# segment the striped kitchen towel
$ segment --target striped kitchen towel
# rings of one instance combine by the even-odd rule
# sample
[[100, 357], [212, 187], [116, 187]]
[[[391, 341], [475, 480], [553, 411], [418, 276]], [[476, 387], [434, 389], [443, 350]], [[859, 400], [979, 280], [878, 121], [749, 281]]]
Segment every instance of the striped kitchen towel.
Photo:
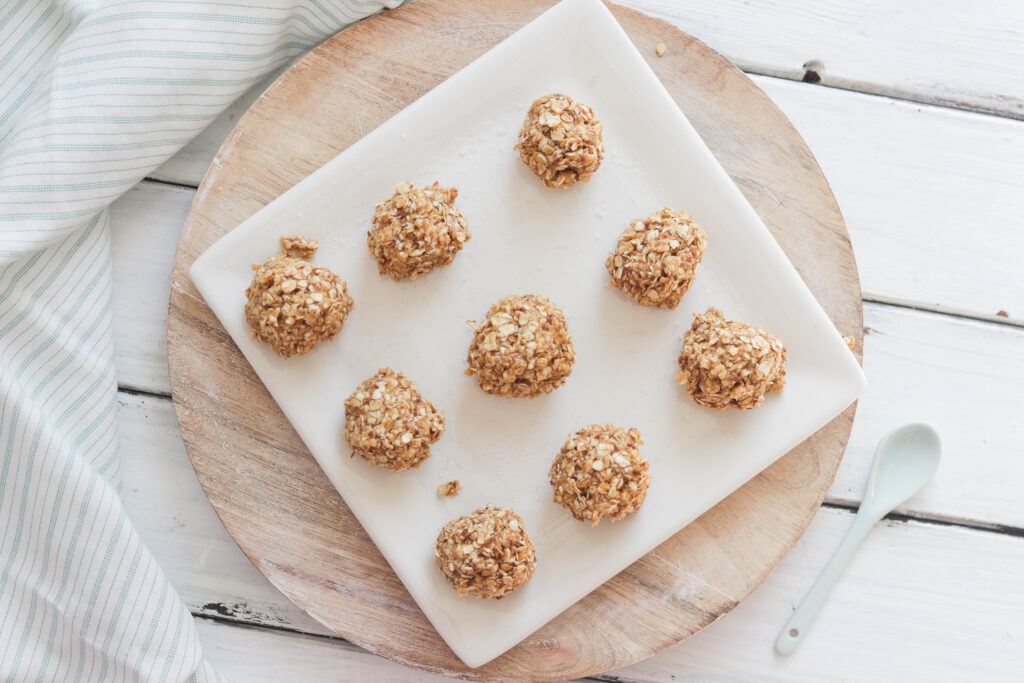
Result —
[[6, 0], [0, 3], [0, 681], [199, 681], [219, 678], [205, 660], [187, 609], [140, 540], [118, 498], [119, 476], [116, 435], [116, 376], [111, 298], [109, 204], [178, 150], [248, 88], [338, 30], [392, 3], [367, 0], [194, 0]]

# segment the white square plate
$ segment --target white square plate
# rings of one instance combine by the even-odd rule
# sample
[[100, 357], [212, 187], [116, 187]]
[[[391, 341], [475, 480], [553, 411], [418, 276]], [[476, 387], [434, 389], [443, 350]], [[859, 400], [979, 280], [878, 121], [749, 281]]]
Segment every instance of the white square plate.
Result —
[[[498, 656], [687, 524], [832, 419], [855, 399], [866, 383], [854, 357], [772, 237], [603, 5], [596, 0], [562, 2], [388, 121], [226, 235], [196, 260], [190, 272], [193, 281], [439, 634], [468, 666], [477, 667]], [[243, 315], [244, 293], [256, 264], [277, 252], [281, 234], [303, 234], [321, 241], [315, 260], [345, 278], [356, 305], [341, 334], [306, 356], [284, 360], [252, 339]], [[549, 395], [528, 401], [488, 396], [463, 372], [472, 331], [465, 321], [480, 319], [493, 302], [511, 293], [544, 293], [565, 310], [578, 355], [568, 384]], [[779, 335], [789, 350], [786, 388], [753, 411], [714, 412], [695, 405], [675, 381], [677, 355], [693, 314], [711, 306]], [[640, 429], [654, 480], [644, 507], [630, 519], [592, 528], [553, 503], [547, 468], [569, 433], [587, 424], [609, 422]], [[473, 237], [451, 265], [410, 283], [380, 278], [365, 242], [375, 202], [387, 198], [403, 180], [456, 186]], [[351, 454], [342, 436], [344, 400], [358, 383], [385, 365], [406, 373], [447, 416], [447, 431], [420, 468], [399, 473], [376, 469]], [[675, 312], [638, 306], [609, 285], [604, 260], [628, 222], [665, 206], [689, 211], [708, 233], [707, 253], [693, 286]], [[434, 566], [432, 544], [444, 522], [488, 503], [516, 509], [537, 547], [538, 567], [530, 583], [501, 601], [459, 597]], [[526, 110], [535, 97], [562, 91], [593, 107], [603, 125], [607, 159], [589, 183], [562, 190], [548, 189], [522, 164], [513, 148]], [[448, 500], [436, 496], [437, 485], [459, 478], [464, 492]]]

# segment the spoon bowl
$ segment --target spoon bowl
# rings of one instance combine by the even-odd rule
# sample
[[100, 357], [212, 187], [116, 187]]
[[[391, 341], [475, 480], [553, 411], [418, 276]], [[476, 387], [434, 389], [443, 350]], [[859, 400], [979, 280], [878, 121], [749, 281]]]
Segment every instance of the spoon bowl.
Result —
[[879, 519], [919, 491], [930, 479], [938, 468], [941, 452], [940, 436], [932, 426], [922, 423], [914, 423], [900, 427], [882, 438], [877, 447], [859, 514], [876, 514]]

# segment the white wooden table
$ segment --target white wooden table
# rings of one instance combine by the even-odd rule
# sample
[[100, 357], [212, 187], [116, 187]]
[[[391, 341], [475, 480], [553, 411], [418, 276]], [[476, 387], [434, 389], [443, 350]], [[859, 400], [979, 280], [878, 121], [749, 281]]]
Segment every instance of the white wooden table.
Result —
[[[846, 217], [858, 261], [865, 302], [865, 370], [871, 383], [860, 404], [849, 447], [834, 484], [809, 531], [760, 589], [730, 614], [685, 643], [631, 667], [595, 678], [608, 681], [737, 680], [1011, 680], [1024, 676], [1024, 60], [1024, 4], [1006, 0], [941, 3], [923, 0], [868, 4], [852, 0], [802, 0], [788, 4], [762, 0], [629, 0], [625, 3], [668, 20], [730, 57], [785, 110], [818, 157]], [[234, 681], [419, 681], [435, 678], [374, 656], [330, 634], [276, 591], [246, 559], [222, 527], [196, 481], [175, 423], [166, 370], [165, 325], [170, 269], [179, 231], [200, 180], [221, 141], [264, 84], [114, 206], [115, 305], [119, 344], [120, 430], [127, 507], [143, 537], [197, 619], [207, 656]], [[772, 652], [774, 636], [848, 527], [862, 495], [874, 445], [883, 432], [915, 418], [937, 425], [945, 442], [942, 467], [927, 489], [890, 517], [869, 537], [798, 652], [786, 659]]]

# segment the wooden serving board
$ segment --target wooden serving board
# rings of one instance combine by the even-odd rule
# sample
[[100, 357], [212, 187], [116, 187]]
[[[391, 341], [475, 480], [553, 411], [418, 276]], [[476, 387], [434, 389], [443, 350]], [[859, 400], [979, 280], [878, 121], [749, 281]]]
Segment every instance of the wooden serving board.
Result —
[[[625, 666], [691, 636], [730, 610], [764, 580], [808, 526], [833, 479], [852, 427], [854, 406], [689, 526], [499, 658], [475, 670], [467, 670], [439, 638], [321, 470], [187, 277], [188, 266], [215, 240], [358, 139], [548, 8], [551, 0], [419, 0], [360, 23], [321, 45], [277, 80], [238, 123], [207, 172], [185, 224], [174, 265], [168, 321], [168, 350], [173, 398], [184, 441], [201, 484], [228, 531], [259, 570], [290, 599], [341, 636], [375, 653], [429, 671], [481, 680], [563, 680]], [[787, 119], [745, 75], [694, 37], [640, 13], [612, 5], [612, 11], [665, 86], [756, 209], [840, 331], [862, 341], [861, 296], [854, 257], [840, 212], [815, 159]], [[663, 58], [654, 56], [657, 43], [668, 46]]]

